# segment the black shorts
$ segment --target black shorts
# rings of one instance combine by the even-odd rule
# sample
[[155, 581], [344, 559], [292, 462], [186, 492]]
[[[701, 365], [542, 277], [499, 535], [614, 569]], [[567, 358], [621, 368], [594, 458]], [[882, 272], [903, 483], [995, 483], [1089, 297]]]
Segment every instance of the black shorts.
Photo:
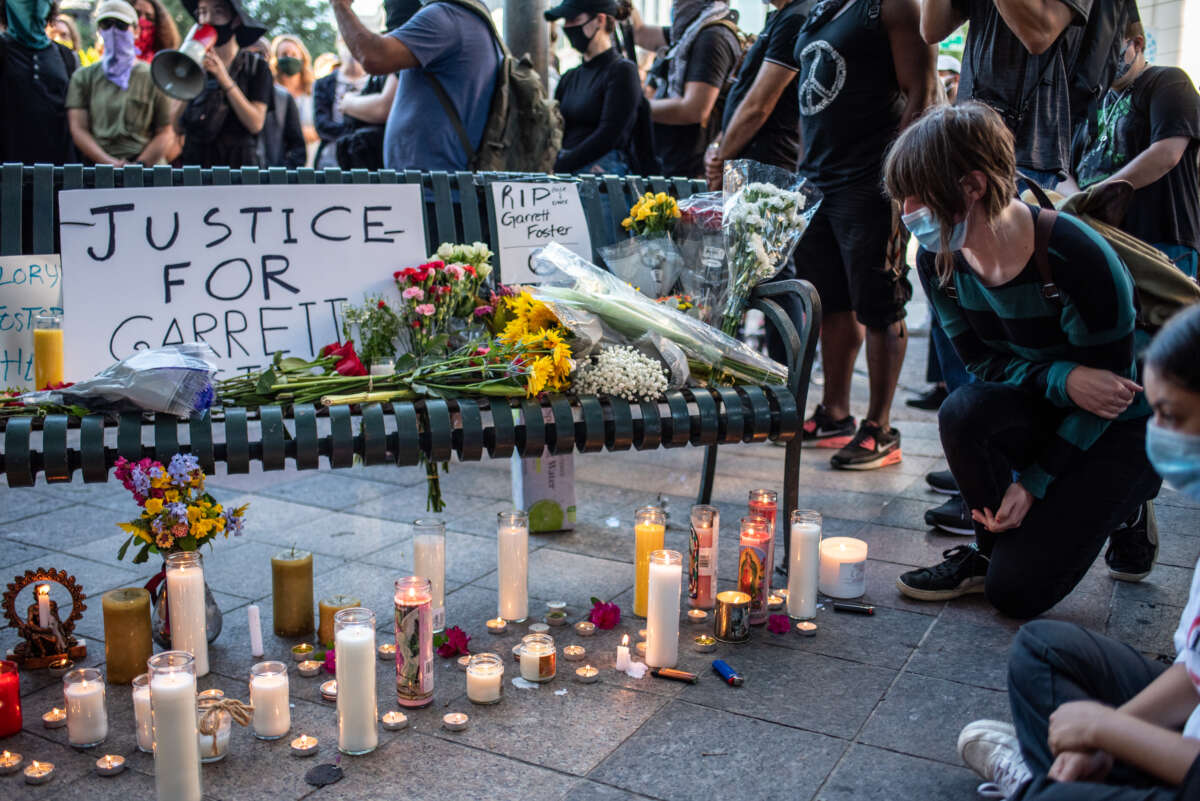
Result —
[[904, 263], [907, 235], [877, 181], [872, 180], [835, 190], [826, 194], [808, 229], [797, 246], [794, 257], [798, 277], [809, 280], [817, 289], [824, 314], [853, 311], [858, 321], [868, 328], [881, 329], [905, 318], [905, 304], [912, 297], [912, 287], [907, 278], [908, 266]]

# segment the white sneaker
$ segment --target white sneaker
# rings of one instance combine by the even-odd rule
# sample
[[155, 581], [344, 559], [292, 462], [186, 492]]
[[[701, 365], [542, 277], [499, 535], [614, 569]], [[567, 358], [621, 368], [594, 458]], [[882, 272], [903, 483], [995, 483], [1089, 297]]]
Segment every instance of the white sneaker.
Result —
[[1012, 797], [1021, 787], [1033, 778], [1023, 759], [1013, 725], [993, 720], [979, 720], [966, 725], [959, 735], [957, 746], [958, 752], [964, 763], [986, 781], [978, 787], [979, 796], [988, 799], [1006, 799]]

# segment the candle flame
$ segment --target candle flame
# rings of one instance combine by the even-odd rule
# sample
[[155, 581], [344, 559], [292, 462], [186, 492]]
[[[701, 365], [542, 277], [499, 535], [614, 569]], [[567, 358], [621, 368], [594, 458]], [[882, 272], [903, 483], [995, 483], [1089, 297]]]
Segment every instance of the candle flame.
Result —
[[33, 760], [30, 767], [34, 772], [41, 770], [43, 764], [37, 761], [38, 760]]
[[622, 642], [622, 646], [627, 647], [628, 647], [629, 641], [629, 636], [630, 635], [626, 634], [623, 637]]
[[44, 596], [48, 596], [50, 591], [50, 586], [47, 584], [43, 584], [38, 586], [36, 591], [39, 597]]

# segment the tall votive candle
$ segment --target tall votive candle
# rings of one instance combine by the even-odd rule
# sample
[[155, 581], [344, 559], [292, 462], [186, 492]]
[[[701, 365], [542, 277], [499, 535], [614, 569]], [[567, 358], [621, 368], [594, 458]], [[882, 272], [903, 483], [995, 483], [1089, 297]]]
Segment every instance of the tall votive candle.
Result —
[[319, 623], [317, 637], [319, 644], [324, 646], [334, 641], [334, 620], [337, 613], [345, 609], [361, 607], [361, 602], [359, 598], [344, 594], [338, 594], [320, 600], [318, 604], [319, 614]]
[[770, 568], [768, 560], [771, 552], [772, 532], [767, 518], [755, 515], [742, 519], [740, 526], [740, 540], [738, 574], [738, 590], [750, 595], [750, 625], [759, 625], [765, 623], [769, 615]]
[[105, 685], [103, 677], [99, 670], [92, 668], [84, 668], [71, 671], [63, 677], [63, 690], [67, 719], [68, 741], [73, 746], [83, 748], [99, 745], [106, 739], [108, 731], [108, 721], [105, 697]]
[[792, 619], [807, 620], [815, 618], [819, 583], [820, 557], [820, 546], [822, 531], [822, 518], [818, 512], [810, 510], [795, 510], [791, 517], [787, 605], [788, 614]]
[[202, 555], [194, 551], [168, 553], [166, 557], [166, 580], [172, 649], [189, 652], [195, 657], [194, 668], [196, 677], [203, 677], [209, 673], [208, 645], [206, 627], [205, 588]]
[[719, 529], [719, 511], [716, 507], [705, 505], [692, 506], [690, 517], [690, 532], [688, 570], [687, 574], [689, 606], [699, 609], [712, 609], [715, 603], [718, 563]]
[[438, 519], [420, 519], [413, 522], [413, 531], [414, 575], [426, 578], [430, 584], [433, 633], [442, 632], [445, 626], [444, 590], [445, 586], [445, 525]]
[[143, 587], [117, 589], [106, 592], [102, 597], [102, 606], [105, 643], [105, 665], [108, 682], [114, 684], [127, 684], [146, 670], [146, 661], [153, 653], [150, 594]]
[[378, 746], [378, 717], [376, 695], [375, 617], [369, 610], [362, 608], [340, 610], [335, 617], [335, 633], [337, 693], [338, 747], [344, 753], [354, 755], [369, 753]]
[[654, 551], [662, 549], [664, 545], [666, 517], [662, 509], [655, 506], [647, 506], [638, 509], [635, 514], [635, 577], [634, 614], [639, 617], [646, 617], [648, 604], [648, 589], [650, 556]]
[[154, 736], [154, 770], [157, 801], [201, 801], [200, 751], [198, 747], [195, 660], [192, 654], [184, 651], [167, 651], [151, 657], [148, 663]]
[[254, 708], [253, 717], [253, 731], [257, 738], [267, 740], [279, 739], [288, 733], [291, 723], [291, 717], [289, 697], [289, 683], [286, 664], [279, 661], [265, 661], [252, 666], [249, 686], [251, 703]]
[[682, 576], [682, 554], [672, 550], [657, 550], [651, 554], [649, 567], [648, 588], [647, 642], [645, 662], [649, 667], [674, 667], [678, 658], [680, 599]]
[[499, 617], [507, 621], [522, 622], [528, 617], [528, 545], [529, 535], [527, 515], [523, 512], [506, 512], [498, 514], [498, 529], [497, 533], [498, 553]]

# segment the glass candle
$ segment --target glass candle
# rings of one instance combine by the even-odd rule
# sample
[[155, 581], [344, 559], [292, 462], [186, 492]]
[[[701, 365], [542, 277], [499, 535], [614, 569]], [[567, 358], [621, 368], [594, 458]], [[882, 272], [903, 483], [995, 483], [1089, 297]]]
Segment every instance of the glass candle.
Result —
[[42, 312], [34, 318], [34, 330], [33, 334], [34, 356], [35, 389], [40, 390], [52, 384], [60, 384], [63, 380], [64, 367], [63, 336], [63, 317], [61, 313]]
[[823, 540], [820, 544], [819, 588], [822, 593], [832, 598], [845, 599], [858, 598], [866, 593], [866, 562], [868, 554], [867, 543], [859, 539], [847, 537], [833, 537]]
[[715, 602], [718, 550], [719, 511], [715, 507], [704, 505], [692, 506], [690, 518], [690, 535], [688, 569], [688, 593], [690, 606], [699, 609], [711, 609]]
[[132, 687], [131, 693], [134, 710], [137, 748], [144, 753], [153, 753], [154, 740], [150, 693], [150, 674], [142, 673], [134, 678], [131, 683]]
[[[319, 614], [319, 622], [317, 638], [322, 647], [334, 641], [334, 618], [337, 613], [345, 609], [362, 607], [360, 599], [347, 595], [340, 594], [321, 599], [318, 604]], [[307, 654], [302, 659], [309, 658]]]
[[788, 568], [787, 612], [792, 619], [807, 620], [815, 618], [819, 583], [820, 555], [820, 546], [822, 531], [822, 518], [818, 512], [810, 510], [796, 510], [791, 514]]
[[766, 622], [769, 615], [768, 598], [770, 586], [770, 564], [768, 560], [771, 550], [772, 531], [768, 520], [760, 515], [742, 518], [741, 524], [738, 575], [738, 590], [747, 594], [751, 597], [750, 614], [750, 625], [759, 625]]
[[717, 603], [714, 616], [714, 636], [720, 641], [735, 643], [744, 642], [749, 639], [750, 625], [750, 612], [751, 596], [745, 592], [725, 591], [717, 594]]
[[505, 621], [522, 622], [528, 617], [528, 520], [524, 511], [498, 513], [498, 528], [497, 532], [498, 554], [499, 617]]
[[501, 700], [504, 670], [503, 661], [499, 655], [487, 652], [471, 655], [466, 674], [467, 697], [473, 703], [484, 705], [497, 703]]
[[520, 659], [521, 677], [528, 681], [537, 682], [548, 682], [556, 676], [556, 647], [553, 639], [550, 635], [541, 633], [528, 634], [522, 639]]
[[292, 548], [276, 553], [271, 559], [272, 577], [273, 620], [275, 635], [282, 637], [300, 637], [308, 635], [314, 631], [313, 612], [313, 553]]
[[647, 506], [638, 509], [635, 514], [635, 578], [634, 615], [645, 618], [647, 614], [650, 554], [663, 548], [664, 544], [666, 518], [662, 509], [655, 506]]
[[767, 560], [767, 591], [769, 596], [771, 589], [771, 583], [774, 577], [775, 563], [775, 547], [776, 541], [779, 537], [778, 514], [778, 496], [775, 491], [766, 489], [757, 489], [749, 491], [748, 498], [748, 509], [750, 517], [757, 516], [765, 517], [768, 521], [771, 536], [768, 547]]
[[651, 667], [674, 667], [678, 658], [680, 599], [682, 576], [682, 554], [672, 550], [657, 550], [651, 554], [648, 581], [647, 643], [645, 657], [646, 664]]
[[12, 736], [22, 730], [23, 722], [19, 690], [19, 674], [16, 662], [7, 660], [0, 660], [0, 737]]
[[291, 723], [291, 716], [289, 698], [289, 682], [285, 663], [277, 661], [265, 661], [252, 666], [249, 688], [251, 704], [254, 708], [253, 719], [253, 731], [257, 738], [267, 740], [279, 739], [288, 733]]
[[400, 707], [419, 708], [427, 706], [432, 702], [434, 689], [433, 654], [433, 596], [430, 580], [420, 576], [412, 576], [396, 580], [394, 600], [397, 690], [397, 697]]
[[438, 519], [420, 519], [413, 522], [413, 573], [428, 580], [430, 585], [433, 633], [443, 632], [445, 624], [444, 593], [445, 579], [445, 525]]
[[376, 693], [375, 617], [371, 611], [361, 607], [338, 611], [335, 617], [334, 638], [336, 652], [337, 710], [339, 739], [338, 746], [343, 753], [354, 755], [369, 753], [378, 746], [378, 719]]
[[197, 697], [198, 716], [197, 721], [197, 740], [201, 763], [206, 764], [218, 762], [228, 754], [232, 729], [232, 717], [225, 709], [211, 708], [213, 703], [222, 701], [225, 696], [222, 690], [214, 688], [200, 692]]
[[105, 644], [105, 666], [108, 682], [115, 684], [126, 684], [145, 671], [146, 660], [153, 654], [153, 643], [151, 633], [150, 593], [141, 587], [115, 589], [103, 594], [102, 603]]
[[167, 651], [151, 657], [148, 661], [154, 737], [154, 772], [157, 801], [202, 801], [199, 751], [197, 740], [196, 661], [192, 654], [182, 651]]
[[105, 698], [105, 685], [103, 677], [99, 670], [92, 668], [84, 668], [71, 671], [63, 677], [63, 688], [67, 717], [68, 741], [73, 746], [81, 748], [92, 747], [101, 743], [106, 739], [108, 731], [108, 721]]
[[208, 646], [206, 631], [205, 587], [202, 555], [196, 551], [169, 553], [166, 558], [166, 580], [172, 649], [189, 652], [195, 657], [194, 668], [196, 677], [203, 677], [209, 673]]

